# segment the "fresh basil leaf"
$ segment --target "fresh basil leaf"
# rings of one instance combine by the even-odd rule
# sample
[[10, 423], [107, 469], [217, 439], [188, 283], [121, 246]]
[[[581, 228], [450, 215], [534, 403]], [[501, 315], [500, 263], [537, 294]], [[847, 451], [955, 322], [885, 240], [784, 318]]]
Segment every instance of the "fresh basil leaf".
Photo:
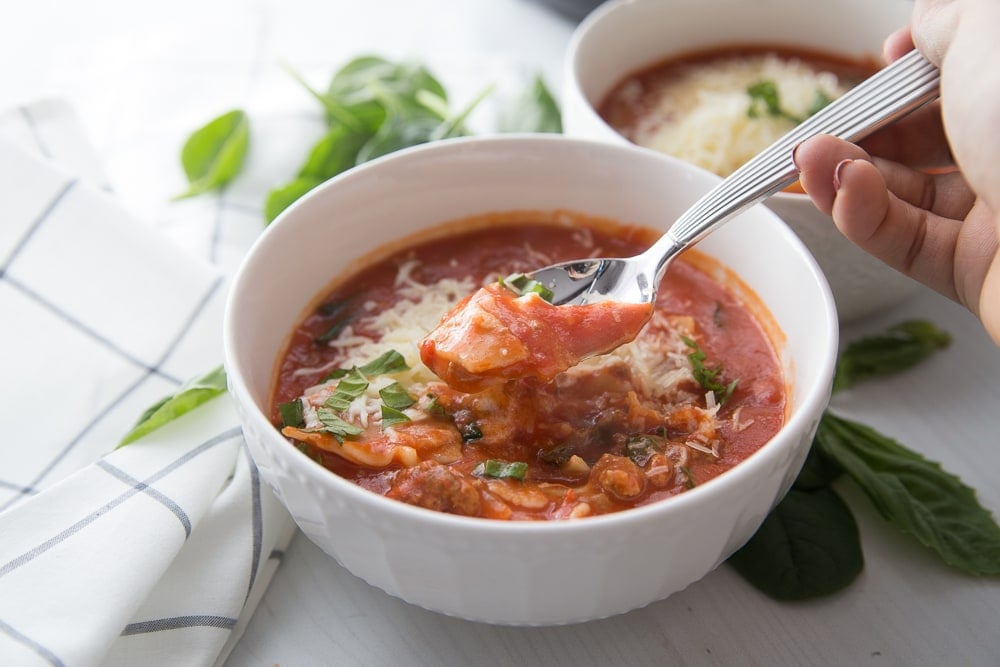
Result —
[[402, 149], [426, 143], [432, 140], [435, 131], [441, 124], [440, 119], [426, 112], [419, 114], [409, 113], [397, 108], [387, 112], [386, 120], [371, 139], [366, 142], [358, 152], [358, 164], [362, 163]]
[[441, 98], [447, 99], [445, 88], [424, 66], [414, 62], [406, 62], [394, 63], [378, 56], [368, 55], [358, 57], [350, 61], [334, 74], [325, 96], [342, 100], [349, 105], [376, 99], [375, 86], [391, 91], [394, 96], [414, 98], [418, 90], [427, 90]]
[[828, 412], [821, 420], [817, 440], [824, 454], [835, 460], [869, 497], [877, 511], [889, 522], [938, 553], [945, 562], [968, 573], [979, 575], [1000, 575], [1000, 529], [989, 511], [979, 504], [974, 491], [940, 466], [865, 425], [836, 416]]
[[226, 375], [223, 367], [219, 366], [206, 374], [192, 379], [186, 383], [174, 394], [159, 401], [144, 412], [138, 423], [121, 439], [116, 448], [130, 444], [221, 394], [226, 391]]
[[498, 120], [498, 128], [502, 132], [562, 133], [562, 124], [559, 106], [540, 74], [536, 74], [529, 87], [502, 112]]
[[322, 182], [322, 180], [313, 177], [295, 178], [287, 184], [274, 188], [268, 193], [265, 203], [264, 213], [267, 223], [272, 222], [283, 211], [300, 198]]
[[302, 400], [296, 399], [286, 403], [282, 403], [277, 406], [281, 417], [283, 426], [288, 426], [297, 428], [301, 428], [305, 425]]
[[410, 407], [417, 402], [399, 383], [395, 382], [379, 390], [380, 397], [385, 405], [396, 410], [403, 410]]
[[181, 154], [181, 163], [189, 182], [188, 190], [175, 198], [177, 199], [194, 196], [221, 187], [231, 181], [242, 169], [249, 144], [249, 121], [246, 113], [241, 110], [233, 110], [222, 115], [195, 131], [184, 144]]
[[298, 174], [298, 178], [312, 178], [324, 181], [358, 164], [359, 150], [372, 138], [373, 133], [365, 129], [357, 130], [338, 122], [329, 127], [326, 135], [315, 144]]
[[407, 415], [400, 410], [384, 404], [381, 407], [382, 427], [385, 428], [391, 427], [403, 423], [410, 422], [411, 420]]
[[356, 368], [350, 371], [343, 377], [339, 381], [334, 393], [329, 396], [324, 403], [326, 407], [339, 412], [345, 412], [348, 408], [353, 400], [357, 398], [363, 394], [369, 385], [367, 378]]
[[802, 600], [831, 594], [849, 585], [863, 569], [864, 561], [857, 524], [845, 502], [830, 487], [812, 491], [792, 489], [768, 516], [754, 536], [727, 561], [749, 582], [770, 597], [780, 600]]
[[467, 135], [468, 132], [464, 124], [468, 117], [481, 102], [492, 93], [494, 87], [490, 85], [481, 90], [462, 110], [453, 116], [447, 118], [435, 128], [431, 135], [430, 140], [433, 141], [454, 137]]
[[825, 487], [831, 484], [843, 474], [843, 468], [835, 461], [826, 456], [819, 445], [814, 440], [806, 459], [793, 485], [796, 489], [809, 491]]
[[881, 334], [863, 338], [848, 344], [838, 359], [833, 387], [834, 392], [848, 388], [864, 380], [899, 373], [912, 367], [951, 343], [951, 336], [929, 321], [914, 320], [902, 322], [891, 327]]
[[317, 417], [324, 426], [317, 430], [329, 433], [334, 436], [335, 439], [342, 444], [344, 439], [359, 435], [363, 432], [363, 429], [347, 422], [338, 416], [335, 411], [327, 407], [322, 407], [317, 410]]
[[388, 375], [405, 371], [409, 369], [404, 357], [398, 351], [391, 349], [381, 355], [377, 358], [359, 367], [358, 370], [366, 376]]
[[511, 462], [495, 459], [490, 459], [481, 462], [473, 469], [472, 474], [477, 476], [495, 478], [499, 479], [508, 478], [523, 480], [526, 476], [528, 465], [524, 462]]

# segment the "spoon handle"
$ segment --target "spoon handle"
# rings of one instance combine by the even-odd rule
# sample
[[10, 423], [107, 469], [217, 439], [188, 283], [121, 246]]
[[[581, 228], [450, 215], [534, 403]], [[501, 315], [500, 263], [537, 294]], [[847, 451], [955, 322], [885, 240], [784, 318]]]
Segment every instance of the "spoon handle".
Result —
[[706, 194], [676, 220], [663, 237], [648, 251], [649, 255], [662, 257], [657, 272], [657, 283], [671, 257], [699, 240], [734, 215], [793, 183], [799, 177], [791, 158], [793, 148], [806, 139], [819, 134], [827, 134], [855, 142], [937, 97], [939, 85], [939, 70], [915, 49], [876, 73], [819, 111], [739, 168]]

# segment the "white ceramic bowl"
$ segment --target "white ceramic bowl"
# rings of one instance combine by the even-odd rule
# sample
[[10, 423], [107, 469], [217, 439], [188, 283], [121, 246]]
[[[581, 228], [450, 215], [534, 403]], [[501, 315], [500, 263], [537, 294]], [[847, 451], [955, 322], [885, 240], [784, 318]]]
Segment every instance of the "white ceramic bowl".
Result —
[[829, 394], [837, 344], [837, 324], [831, 295], [819, 269], [797, 238], [767, 208], [755, 207], [698, 246], [735, 270], [767, 305], [783, 334], [776, 341], [791, 389], [789, 421], [775, 438], [735, 469], [668, 501], [610, 515], [565, 522], [504, 522], [443, 514], [384, 498], [331, 473], [289, 444], [266, 419], [268, 396], [277, 357], [306, 307], [348, 263], [387, 242], [443, 222], [494, 211], [568, 209], [654, 227], [670, 220], [718, 179], [677, 160], [634, 148], [554, 136], [503, 137], [451, 140], [407, 150], [360, 166], [318, 187], [271, 224], [249, 253], [232, 286], [225, 318], [225, 357], [231, 392], [239, 406], [247, 442], [261, 473], [307, 535], [351, 572], [394, 596], [432, 610], [472, 620], [519, 625], [565, 624], [621, 613], [665, 597], [703, 577], [746, 541], [796, 477]]
[[[565, 56], [563, 90], [563, 123], [566, 134], [616, 142], [627, 142], [594, 111], [612, 88], [630, 74], [677, 55], [719, 47], [746, 44], [787, 45], [857, 57], [871, 56], [880, 59], [882, 42], [888, 34], [907, 23], [912, 9], [912, 0], [834, 0], [825, 2], [796, 0], [610, 0], [591, 13], [576, 29]], [[918, 284], [857, 248], [839, 233], [829, 217], [817, 210], [804, 194], [778, 193], [766, 203], [793, 228], [814, 255], [830, 282], [842, 321], [851, 321], [886, 309], [913, 293]]]

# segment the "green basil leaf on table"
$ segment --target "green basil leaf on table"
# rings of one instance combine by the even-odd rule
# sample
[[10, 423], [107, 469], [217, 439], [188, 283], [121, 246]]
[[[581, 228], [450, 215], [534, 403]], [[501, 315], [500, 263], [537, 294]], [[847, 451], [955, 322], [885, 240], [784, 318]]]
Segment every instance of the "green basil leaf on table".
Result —
[[814, 439], [806, 459], [792, 487], [801, 490], [814, 490], [829, 486], [843, 474], [843, 468], [834, 460], [828, 457]]
[[951, 341], [951, 336], [930, 322], [918, 320], [902, 322], [891, 327], [881, 334], [862, 338], [847, 345], [838, 359], [833, 388], [835, 392], [848, 388], [866, 379], [894, 374], [908, 369], [919, 363], [937, 351], [948, 346]]
[[517, 98], [502, 111], [498, 121], [499, 131], [506, 132], [562, 133], [561, 113], [558, 104], [546, 85], [542, 76], [536, 74], [530, 85], [521, 96]]
[[817, 441], [824, 454], [837, 461], [868, 497], [876, 509], [885, 519], [939, 554], [945, 562], [971, 575], [1000, 575], [1000, 529], [989, 511], [981, 506], [974, 491], [955, 476], [943, 470], [940, 465], [906, 448], [868, 426], [827, 413], [820, 424]]
[[744, 578], [770, 597], [781, 600], [800, 600], [831, 594], [849, 585], [863, 569], [863, 557], [857, 525], [847, 505], [832, 489], [823, 488], [813, 491], [792, 489], [768, 516], [753, 537], [727, 560]]
[[181, 163], [189, 182], [188, 190], [177, 196], [178, 199], [198, 195], [223, 186], [231, 181], [241, 171], [249, 145], [249, 121], [246, 113], [241, 110], [233, 110], [220, 116], [194, 132], [184, 144], [181, 154]]
[[226, 391], [226, 375], [223, 367], [219, 366], [206, 374], [188, 381], [174, 394], [162, 399], [145, 411], [133, 429], [126, 434], [118, 444], [118, 448], [130, 444], [221, 394]]

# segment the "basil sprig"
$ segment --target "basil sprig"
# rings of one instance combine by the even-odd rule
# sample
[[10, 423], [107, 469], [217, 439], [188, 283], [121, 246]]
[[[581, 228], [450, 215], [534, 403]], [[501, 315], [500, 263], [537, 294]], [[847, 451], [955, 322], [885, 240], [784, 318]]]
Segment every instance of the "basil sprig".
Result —
[[[863, 554], [854, 516], [830, 485], [845, 474], [858, 486], [883, 518], [938, 554], [948, 564], [973, 575], [1000, 575], [1000, 529], [989, 511], [980, 505], [974, 491], [940, 466], [868, 426], [840, 417], [828, 410], [821, 418], [813, 445], [792, 489], [768, 516], [758, 532], [728, 560], [745, 579], [776, 599], [797, 600], [829, 594], [848, 586], [862, 569]], [[866, 379], [897, 373], [911, 367], [947, 345], [951, 338], [929, 322], [915, 321], [892, 326], [885, 334], [862, 339], [847, 346], [838, 361], [837, 376], [842, 378], [835, 391]]]
[[392, 62], [377, 56], [363, 56], [352, 60], [334, 74], [325, 92], [316, 90], [295, 72], [291, 73], [321, 105], [325, 111], [327, 126], [326, 134], [314, 145], [302, 166], [292, 180], [271, 190], [265, 202], [265, 217], [269, 223], [288, 206], [318, 184], [356, 165], [403, 148], [468, 133], [464, 123], [470, 113], [490, 91], [489, 86], [457, 113], [450, 111], [445, 87], [423, 64], [409, 62]]
[[945, 471], [941, 466], [865, 425], [827, 413], [822, 420], [816, 440], [823, 454], [837, 463], [868, 497], [879, 514], [890, 523], [933, 550], [948, 564], [972, 575], [1000, 575], [1000, 529], [989, 512], [979, 504], [974, 491], [954, 475]]
[[536, 75], [527, 89], [506, 108], [499, 118], [498, 125], [501, 132], [558, 133], [562, 132], [561, 114], [557, 103], [540, 75]]

